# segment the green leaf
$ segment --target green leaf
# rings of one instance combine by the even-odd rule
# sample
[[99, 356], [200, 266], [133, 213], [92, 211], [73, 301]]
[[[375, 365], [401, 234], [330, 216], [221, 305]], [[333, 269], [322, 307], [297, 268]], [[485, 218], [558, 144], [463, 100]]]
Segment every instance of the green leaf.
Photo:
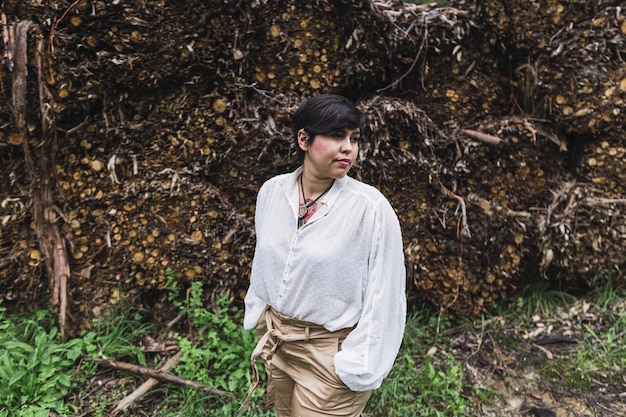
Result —
[[59, 385], [66, 388], [70, 388], [72, 384], [71, 385], [71, 381], [68, 375], [64, 374], [61, 374], [57, 379], [57, 381], [58, 385]]
[[13, 354], [13, 353], [17, 353], [21, 351], [28, 353], [32, 353], [35, 351], [34, 347], [29, 344], [20, 341], [14, 340], [15, 341], [10, 341], [6, 342], [4, 346], [6, 350]]
[[12, 374], [9, 379], [8, 384], [9, 388], [10, 387], [23, 378], [27, 373], [27, 371], [23, 369], [20, 369]]

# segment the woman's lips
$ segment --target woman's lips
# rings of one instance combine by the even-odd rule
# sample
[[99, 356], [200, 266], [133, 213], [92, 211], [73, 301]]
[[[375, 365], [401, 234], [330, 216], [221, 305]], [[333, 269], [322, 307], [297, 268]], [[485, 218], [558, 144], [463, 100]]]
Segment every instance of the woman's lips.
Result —
[[350, 166], [351, 160], [349, 159], [340, 159], [336, 162], [343, 167], [348, 167]]

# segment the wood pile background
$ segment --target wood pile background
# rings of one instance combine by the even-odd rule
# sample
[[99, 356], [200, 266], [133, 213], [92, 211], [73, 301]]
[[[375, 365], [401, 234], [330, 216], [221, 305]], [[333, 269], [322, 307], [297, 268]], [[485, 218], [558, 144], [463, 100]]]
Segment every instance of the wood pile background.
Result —
[[[89, 326], [89, 319], [126, 297], [160, 308], [166, 304], [165, 287], [171, 270], [181, 287], [200, 279], [212, 297], [227, 291], [239, 303], [245, 292], [254, 244], [253, 216], [256, 192], [265, 178], [296, 168], [290, 130], [291, 116], [303, 98], [325, 91], [348, 95], [368, 116], [367, 139], [353, 175], [382, 189], [397, 210], [403, 227], [411, 303], [427, 300], [444, 309], [475, 315], [507, 296], [530, 275], [546, 274], [547, 279], [590, 283], [600, 270], [624, 280], [626, 261], [625, 133], [626, 91], [626, 13], [621, 2], [590, 0], [473, 0], [418, 6], [395, 1], [204, 1], [5, 0], [2, 4], [4, 39], [0, 109], [0, 297], [7, 306], [50, 301], [68, 313], [68, 322], [76, 329]], [[34, 189], [49, 189], [51, 198], [42, 209], [51, 231], [58, 228], [57, 254], [66, 252], [70, 272], [61, 285], [35, 219]], [[20, 127], [16, 103], [16, 27], [22, 22], [32, 22], [28, 33], [25, 123]], [[52, 289], [65, 285], [66, 306]]]

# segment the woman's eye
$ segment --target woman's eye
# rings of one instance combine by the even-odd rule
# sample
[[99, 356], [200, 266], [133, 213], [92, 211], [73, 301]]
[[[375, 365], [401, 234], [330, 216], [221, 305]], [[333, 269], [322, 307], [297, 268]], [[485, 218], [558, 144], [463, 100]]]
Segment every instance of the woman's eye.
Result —
[[[347, 135], [347, 134], [343, 132], [336, 132], [334, 133], [330, 133], [328, 136], [338, 141], [346, 140], [345, 139]], [[360, 135], [351, 135], [350, 137], [350, 141], [354, 143], [358, 142], [362, 139]]]

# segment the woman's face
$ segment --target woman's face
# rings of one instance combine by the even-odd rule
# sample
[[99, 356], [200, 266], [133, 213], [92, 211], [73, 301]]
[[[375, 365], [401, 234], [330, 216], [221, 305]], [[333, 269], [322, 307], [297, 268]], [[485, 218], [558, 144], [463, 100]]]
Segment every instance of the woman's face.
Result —
[[319, 178], [329, 178], [338, 179], [344, 177], [353, 165], [358, 155], [358, 146], [361, 134], [359, 129], [344, 129], [344, 130], [322, 134], [318, 134], [312, 141], [307, 141], [308, 136], [302, 129], [299, 133], [299, 144], [305, 152], [304, 165], [306, 169]]

